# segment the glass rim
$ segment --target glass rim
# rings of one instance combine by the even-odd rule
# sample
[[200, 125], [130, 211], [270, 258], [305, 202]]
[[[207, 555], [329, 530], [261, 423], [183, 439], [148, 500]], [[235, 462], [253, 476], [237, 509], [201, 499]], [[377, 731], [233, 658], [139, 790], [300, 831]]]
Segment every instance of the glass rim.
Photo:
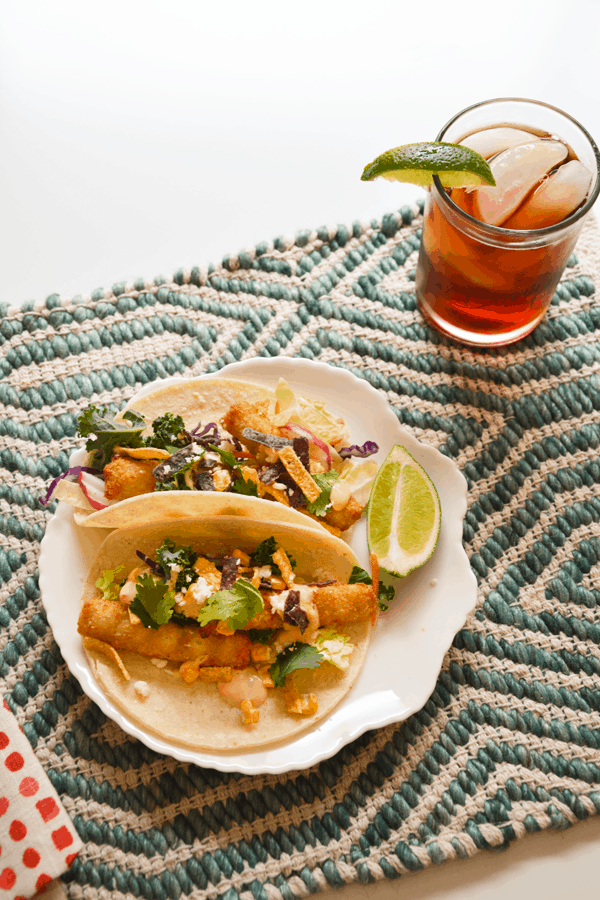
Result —
[[500, 97], [472, 104], [453, 116], [443, 127], [436, 138], [437, 142], [442, 141], [447, 130], [461, 117], [475, 109], [497, 103], [508, 102], [515, 102], [545, 107], [571, 121], [583, 134], [589, 142], [596, 158], [596, 180], [594, 188], [584, 204], [564, 219], [559, 222], [547, 227], [538, 229], [510, 229], [482, 222], [463, 210], [452, 200], [442, 185], [438, 175], [433, 175], [433, 181], [438, 193], [443, 199], [461, 218], [494, 236], [504, 236], [519, 237], [523, 240], [539, 237], [550, 236], [573, 224], [586, 215], [594, 204], [600, 193], [600, 151], [595, 141], [585, 127], [572, 116], [561, 109], [545, 102], [519, 97]]

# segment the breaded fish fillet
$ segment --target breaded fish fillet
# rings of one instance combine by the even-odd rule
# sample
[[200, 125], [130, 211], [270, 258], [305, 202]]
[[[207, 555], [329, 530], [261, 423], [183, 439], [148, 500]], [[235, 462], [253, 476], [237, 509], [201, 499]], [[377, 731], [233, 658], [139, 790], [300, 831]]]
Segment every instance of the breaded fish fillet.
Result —
[[[319, 623], [321, 627], [330, 626], [342, 626], [371, 620], [376, 616], [378, 608], [378, 600], [371, 585], [359, 583], [353, 584], [337, 584], [314, 588], [311, 598], [319, 614]], [[282, 618], [279, 614], [271, 612], [270, 605], [268, 598], [269, 592], [262, 592], [265, 605], [263, 612], [248, 623], [246, 629], [265, 629], [282, 628]]]
[[105, 466], [103, 470], [105, 481], [105, 496], [107, 500], [120, 501], [132, 497], [153, 492], [156, 485], [156, 480], [152, 473], [157, 464], [157, 459], [133, 459], [127, 456], [114, 455], [110, 463]]
[[231, 636], [216, 635], [204, 637], [196, 625], [177, 625], [169, 621], [156, 630], [144, 627], [141, 622], [132, 623], [126, 606], [119, 601], [107, 600], [96, 597], [85, 602], [81, 610], [78, 623], [78, 630], [81, 635], [102, 640], [119, 650], [128, 650], [147, 656], [181, 662], [188, 660], [201, 660], [201, 665], [208, 666], [243, 668], [249, 664], [251, 642], [245, 634], [238, 632]]
[[230, 407], [221, 420], [222, 426], [242, 443], [256, 458], [259, 462], [272, 461], [272, 452], [262, 445], [256, 442], [243, 437], [243, 429], [250, 428], [256, 431], [280, 437], [284, 436], [282, 430], [274, 425], [269, 417], [270, 401], [266, 400], [256, 403], [243, 401]]

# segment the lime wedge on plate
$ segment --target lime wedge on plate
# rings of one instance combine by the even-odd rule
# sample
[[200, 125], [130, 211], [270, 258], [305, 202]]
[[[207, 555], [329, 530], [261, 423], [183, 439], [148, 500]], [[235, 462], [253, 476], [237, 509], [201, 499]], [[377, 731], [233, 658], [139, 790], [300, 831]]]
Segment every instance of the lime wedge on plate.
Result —
[[379, 156], [364, 169], [361, 180], [370, 181], [380, 176], [391, 181], [407, 182], [426, 187], [432, 184], [434, 174], [439, 177], [444, 188], [488, 185], [495, 186], [495, 181], [488, 163], [480, 154], [463, 145], [439, 142], [425, 142], [403, 145], [389, 150]]
[[423, 468], [419, 465], [402, 445], [395, 445], [380, 468], [372, 487], [369, 502], [367, 521], [367, 533], [370, 552], [377, 556], [380, 567], [397, 577], [403, 577], [426, 562], [434, 551], [438, 540], [441, 520], [441, 509], [438, 495], [433, 483]]

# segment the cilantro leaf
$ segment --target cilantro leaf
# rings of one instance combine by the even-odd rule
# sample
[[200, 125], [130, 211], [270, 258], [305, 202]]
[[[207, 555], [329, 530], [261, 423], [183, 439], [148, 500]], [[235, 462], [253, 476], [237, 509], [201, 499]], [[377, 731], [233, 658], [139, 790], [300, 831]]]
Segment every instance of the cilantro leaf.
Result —
[[78, 418], [78, 430], [81, 437], [88, 438], [85, 449], [93, 453], [93, 464], [101, 469], [111, 460], [114, 447], [118, 445], [135, 448], [143, 446], [142, 432], [145, 427], [144, 417], [130, 410], [126, 411], [123, 416], [129, 424], [116, 421], [107, 408], [100, 409], [92, 405]]
[[134, 613], [139, 617], [145, 627], [157, 629], [171, 619], [175, 598], [175, 591], [169, 591], [166, 584], [161, 581], [156, 581], [150, 574], [143, 574], [137, 582], [137, 593], [129, 608]]
[[172, 453], [181, 448], [185, 447], [190, 443], [189, 436], [184, 436], [185, 426], [184, 419], [180, 416], [168, 412], [162, 416], [157, 418], [152, 422], [152, 426], [154, 433], [151, 437], [146, 438], [145, 443], [148, 446], [167, 450]]
[[[388, 610], [390, 603], [394, 600], [395, 594], [395, 589], [393, 585], [384, 585], [380, 579], [379, 584], [378, 597], [379, 601], [378, 604], [381, 611]], [[372, 584], [372, 578], [365, 570], [358, 566], [353, 567], [349, 580], [349, 584], [359, 583]]]
[[243, 495], [258, 497], [258, 487], [254, 481], [240, 477], [232, 483], [230, 490], [231, 492]]
[[209, 597], [205, 605], [201, 607], [198, 616], [198, 622], [203, 626], [214, 620], [225, 621], [228, 627], [234, 630], [242, 629], [248, 622], [262, 611], [264, 606], [261, 594], [247, 579], [239, 578], [231, 588], [219, 591]]
[[310, 669], [317, 668], [323, 660], [323, 654], [319, 652], [316, 648], [308, 644], [296, 642], [290, 645], [278, 654], [276, 661], [271, 665], [269, 671], [274, 683], [275, 687], [283, 687], [287, 677], [292, 671], [303, 668]]
[[359, 583], [372, 584], [372, 577], [361, 567], [354, 565], [348, 581], [349, 584]]
[[122, 565], [113, 570], [108, 569], [103, 571], [101, 576], [96, 580], [95, 585], [102, 593], [104, 600], [114, 600], [118, 598], [121, 584], [120, 582], [115, 583], [115, 578], [118, 573], [123, 570], [124, 566]]
[[173, 478], [165, 482], [157, 482], [155, 488], [155, 492], [175, 490], [193, 490], [188, 484], [184, 472], [180, 471], [173, 476]]
[[238, 461], [233, 452], [229, 450], [225, 450], [213, 445], [209, 445], [209, 449], [214, 452], [218, 453], [221, 459], [222, 463], [235, 471], [237, 475], [241, 477], [241, 469]]
[[155, 557], [156, 561], [163, 571], [164, 577], [168, 580], [171, 575], [172, 566], [179, 566], [182, 570], [178, 573], [174, 588], [175, 592], [181, 591], [198, 578], [198, 574], [193, 567], [198, 558], [198, 553], [191, 548], [177, 545], [171, 540], [167, 538], [156, 551]]
[[339, 479], [339, 475], [334, 471], [322, 473], [316, 473], [312, 475], [314, 480], [321, 491], [319, 497], [314, 501], [307, 503], [307, 511], [312, 514], [321, 517], [325, 515], [330, 505], [331, 491], [334, 485]]
[[246, 633], [252, 642], [266, 645], [270, 643], [276, 633], [276, 629], [249, 629]]

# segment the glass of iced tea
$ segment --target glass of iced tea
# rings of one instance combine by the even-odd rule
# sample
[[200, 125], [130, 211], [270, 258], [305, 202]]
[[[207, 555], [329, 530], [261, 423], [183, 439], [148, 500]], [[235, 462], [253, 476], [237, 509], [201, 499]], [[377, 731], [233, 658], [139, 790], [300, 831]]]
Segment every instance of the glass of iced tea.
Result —
[[444, 189], [436, 175], [425, 202], [423, 232], [416, 275], [416, 295], [423, 314], [438, 330], [466, 344], [488, 348], [511, 343], [529, 334], [545, 315], [588, 213], [600, 192], [600, 155], [594, 140], [577, 121], [559, 109], [537, 101], [509, 98], [478, 103], [455, 116], [442, 130], [436, 140], [469, 146], [487, 159], [495, 177], [496, 187]]

